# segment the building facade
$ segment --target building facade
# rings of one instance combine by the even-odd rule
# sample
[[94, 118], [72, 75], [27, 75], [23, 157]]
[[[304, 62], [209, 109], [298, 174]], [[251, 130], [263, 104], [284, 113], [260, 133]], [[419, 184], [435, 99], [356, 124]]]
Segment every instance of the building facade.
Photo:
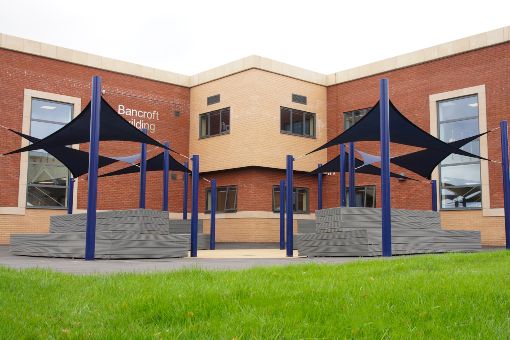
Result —
[[[306, 173], [338, 155], [338, 147], [300, 157], [336, 136], [362, 117], [378, 100], [380, 78], [389, 78], [390, 98], [403, 114], [420, 127], [445, 141], [450, 142], [498, 127], [501, 120], [510, 118], [510, 26], [338, 73], [325, 75], [256, 56], [248, 57], [193, 76], [186, 76], [5, 35], [0, 35], [0, 110], [3, 120], [0, 132], [2, 155], [27, 143], [5, 129], [9, 128], [41, 138], [54, 131], [80, 113], [90, 100], [92, 75], [103, 77], [103, 97], [136, 128], [147, 128], [150, 135], [160, 141], [169, 141], [173, 149], [184, 155], [200, 154], [200, 173], [205, 180], [200, 180], [199, 211], [208, 233], [210, 202], [210, 185], [207, 179], [216, 178], [218, 185], [217, 242], [277, 242], [279, 233], [279, 182], [285, 177], [285, 156], [290, 153], [296, 157], [294, 207], [296, 219], [313, 219], [317, 204], [317, 178]], [[0, 244], [8, 244], [11, 233], [47, 232], [50, 215], [65, 213], [68, 171], [44, 151], [2, 156], [0, 171]], [[453, 155], [446, 159], [433, 173], [440, 186], [437, 199], [444, 228], [481, 230], [484, 245], [504, 245], [502, 178], [501, 164]], [[137, 208], [138, 204], [139, 175], [134, 174], [99, 179], [98, 208], [102, 210]], [[392, 170], [420, 180], [414, 181], [391, 180], [393, 208], [431, 209], [430, 183], [409, 171], [392, 165]], [[358, 206], [380, 207], [380, 185], [378, 176], [357, 174], [356, 179], [356, 197]], [[501, 157], [499, 130], [465, 146], [465, 150], [499, 161]], [[170, 177], [170, 218], [182, 218], [183, 173], [172, 173]], [[160, 210], [162, 202], [162, 174], [157, 172], [147, 174], [147, 208]], [[100, 154], [107, 156], [122, 156], [138, 153], [140, 146], [135, 143], [101, 142]], [[335, 173], [324, 176], [324, 207], [339, 206], [339, 176]], [[86, 211], [87, 187], [86, 175], [78, 179], [75, 192], [76, 212]], [[357, 150], [379, 154], [378, 143], [361, 142], [356, 145]], [[400, 155], [417, 149], [392, 143], [391, 155]], [[101, 174], [121, 167], [121, 163], [100, 170]], [[159, 152], [149, 146], [148, 158]], [[188, 161], [184, 157], [173, 155], [181, 162]], [[87, 150], [87, 144], [72, 147]]]

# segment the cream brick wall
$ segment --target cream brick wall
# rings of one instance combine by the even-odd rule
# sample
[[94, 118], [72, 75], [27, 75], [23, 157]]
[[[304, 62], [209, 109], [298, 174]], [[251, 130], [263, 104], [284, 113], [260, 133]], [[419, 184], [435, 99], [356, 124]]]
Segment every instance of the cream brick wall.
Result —
[[[261, 218], [255, 218], [251, 219], [216, 219], [216, 242], [245, 242], [249, 243], [266, 242], [279, 242], [279, 219]], [[204, 220], [204, 234], [210, 234], [210, 220]], [[294, 220], [294, 233], [297, 233], [297, 220]]]
[[481, 234], [482, 245], [491, 246], [505, 246], [504, 217], [494, 216], [496, 217], [491, 217], [483, 216], [482, 210], [476, 210], [468, 211], [440, 211], [441, 220], [441, 224], [444, 229], [463, 230], [479, 230]]
[[[285, 168], [285, 154], [292, 154], [296, 157], [310, 151], [326, 142], [326, 87], [256, 69], [252, 69], [227, 77], [191, 88], [190, 123], [190, 154], [200, 154], [200, 172], [248, 166], [261, 166], [275, 168]], [[316, 113], [316, 138], [310, 138], [288, 135], [280, 133], [280, 106], [288, 107]], [[202, 139], [199, 139], [199, 114], [211, 111], [230, 106], [230, 134]], [[312, 170], [317, 164], [326, 162], [326, 152], [322, 151], [295, 161], [294, 170]], [[308, 105], [292, 103], [292, 93], [308, 96]], [[207, 105], [207, 96], [220, 94], [221, 100], [219, 104]]]
[[11, 234], [26, 233], [47, 233], [49, 230], [49, 224], [50, 216], [55, 215], [61, 215], [66, 213], [66, 210], [54, 210], [32, 209], [26, 209], [24, 215], [0, 215], [0, 244], [9, 244]]

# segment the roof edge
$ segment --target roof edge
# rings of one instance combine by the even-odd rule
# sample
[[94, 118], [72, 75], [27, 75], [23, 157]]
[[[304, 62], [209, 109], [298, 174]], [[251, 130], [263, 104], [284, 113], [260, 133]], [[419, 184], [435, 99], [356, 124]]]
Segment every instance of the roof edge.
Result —
[[71, 63], [162, 82], [190, 88], [252, 69], [258, 69], [323, 86], [330, 86], [386, 72], [411, 66], [510, 41], [510, 25], [497, 29], [449, 42], [379, 61], [327, 75], [298, 67], [260, 56], [252, 55], [190, 76], [105, 57], [18, 37], [0, 33], [0, 48], [16, 51]]
[[252, 69], [258, 69], [281, 75], [300, 80], [319, 85], [326, 86], [327, 76], [324, 74], [312, 71], [260, 56], [256, 55], [252, 55], [205, 71], [192, 76], [190, 83], [191, 87], [200, 85], [236, 74], [245, 71]]
[[189, 87], [190, 76], [188, 76], [150, 67], [128, 62], [70, 49], [36, 41], [0, 33], [0, 48], [48, 58], [99, 69], [143, 78], [186, 87]]
[[471, 36], [408, 53], [349, 69], [340, 71], [327, 76], [326, 86], [334, 85], [382, 73], [407, 67], [438, 59], [503, 43], [510, 41], [510, 26], [506, 26], [501, 28]]

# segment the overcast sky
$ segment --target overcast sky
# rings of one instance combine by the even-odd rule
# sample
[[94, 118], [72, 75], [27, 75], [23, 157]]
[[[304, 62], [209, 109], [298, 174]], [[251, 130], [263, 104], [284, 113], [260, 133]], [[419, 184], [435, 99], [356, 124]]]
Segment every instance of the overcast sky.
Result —
[[236, 1], [197, 1], [191, 0], [171, 1], [45, 0], [0, 0], [0, 32], [91, 53], [189, 75], [254, 54], [259, 55], [322, 73], [331, 73], [509, 25], [510, 21], [510, 1], [477, 0], [457, 1], [442, 0], [412, 1], [339, 1], [282, 1], [278, 0]]

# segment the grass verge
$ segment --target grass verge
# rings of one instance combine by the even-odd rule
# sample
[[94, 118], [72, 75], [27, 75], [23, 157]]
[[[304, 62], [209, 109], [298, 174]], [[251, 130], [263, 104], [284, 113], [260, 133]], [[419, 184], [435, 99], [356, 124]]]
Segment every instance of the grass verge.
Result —
[[242, 271], [215, 271], [186, 270], [168, 273], [99, 275], [83, 276], [57, 273], [46, 270], [14, 270], [0, 267], [0, 339], [35, 338], [290, 338], [492, 338], [510, 338], [510, 251], [477, 254], [451, 254], [394, 258], [390, 260], [363, 261], [342, 265], [298, 265], [286, 267], [260, 268]]

